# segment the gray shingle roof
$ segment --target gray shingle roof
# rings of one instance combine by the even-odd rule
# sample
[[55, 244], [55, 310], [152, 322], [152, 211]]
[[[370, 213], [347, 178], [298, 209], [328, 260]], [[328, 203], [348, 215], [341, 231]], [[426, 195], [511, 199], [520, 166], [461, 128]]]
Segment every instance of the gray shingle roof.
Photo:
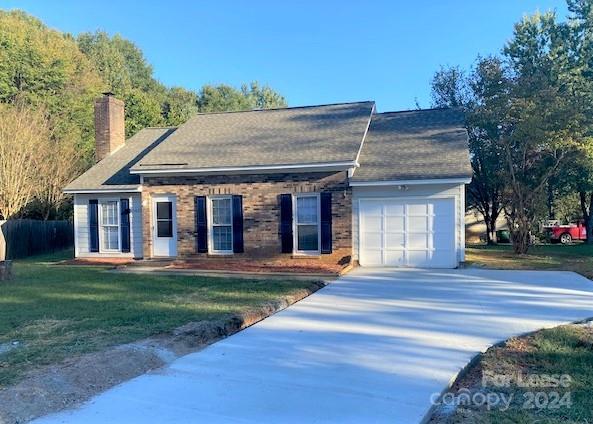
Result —
[[143, 158], [149, 151], [160, 143], [174, 132], [175, 128], [147, 128], [140, 131], [132, 137], [119, 149], [99, 162], [68, 185], [65, 190], [67, 191], [82, 190], [101, 190], [105, 189], [128, 190], [137, 188], [140, 183], [140, 177], [129, 173], [130, 167]]
[[[374, 108], [374, 102], [352, 103], [259, 111], [201, 114], [195, 116], [179, 128], [149, 128], [142, 130], [127, 141], [123, 147], [101, 161], [67, 186], [66, 191], [99, 190], [130, 190], [139, 188], [140, 176], [130, 173], [130, 169], [173, 169], [305, 164], [351, 161], [355, 161], [365, 131]], [[359, 158], [360, 167], [355, 171], [352, 181], [376, 181], [457, 178], [471, 177], [467, 133], [463, 125], [463, 113], [453, 109], [433, 109], [427, 110], [382, 113], [373, 115]]]
[[463, 127], [464, 117], [461, 111], [454, 109], [429, 109], [425, 110], [381, 113], [373, 116], [359, 159], [360, 167], [354, 173], [352, 181], [376, 181], [457, 178], [471, 177], [472, 173], [469, 159], [467, 130]]
[[156, 147], [131, 168], [135, 171], [162, 169], [197, 169], [223, 167], [242, 167], [246, 166], [308, 164], [330, 162], [354, 161], [357, 156], [362, 140], [374, 107], [374, 101], [363, 102], [242, 112], [198, 114], [179, 127], [167, 140]]

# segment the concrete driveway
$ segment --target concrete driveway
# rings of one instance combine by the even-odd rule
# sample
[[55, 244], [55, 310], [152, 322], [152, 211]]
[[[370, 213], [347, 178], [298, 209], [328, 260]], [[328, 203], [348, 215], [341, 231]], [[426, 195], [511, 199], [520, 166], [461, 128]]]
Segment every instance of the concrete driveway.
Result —
[[400, 270], [358, 269], [306, 299], [252, 327], [196, 353], [180, 358], [164, 369], [141, 376], [101, 394], [80, 408], [43, 418], [39, 423], [134, 423], [247, 422], [251, 423], [366, 422], [414, 423], [421, 421], [430, 408], [430, 395], [442, 391], [461, 368], [478, 352], [510, 336], [593, 316], [593, 282], [571, 272], [464, 270]]

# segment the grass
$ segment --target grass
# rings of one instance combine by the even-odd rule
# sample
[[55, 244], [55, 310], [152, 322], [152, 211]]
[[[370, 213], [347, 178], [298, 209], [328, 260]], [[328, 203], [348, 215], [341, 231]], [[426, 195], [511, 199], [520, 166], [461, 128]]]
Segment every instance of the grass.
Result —
[[[507, 395], [512, 394], [513, 400], [509, 409], [504, 411], [499, 408], [492, 409], [472, 407], [459, 409], [447, 422], [456, 423], [540, 423], [554, 424], [558, 423], [589, 423], [593, 422], [593, 337], [593, 326], [566, 325], [551, 329], [541, 330], [530, 335], [511, 339], [501, 346], [492, 347], [480, 357], [479, 361], [460, 381], [456, 382], [456, 387], [470, 387], [483, 373], [513, 375], [520, 373], [524, 376], [533, 375], [570, 375], [570, 384], [566, 387], [537, 387], [527, 388], [514, 384], [505, 390], [487, 384], [486, 392], [499, 392], [504, 391]], [[549, 407], [553, 391], [571, 400], [558, 408]], [[528, 392], [541, 393], [539, 407], [529, 408], [530, 404], [525, 402], [530, 396]]]
[[[59, 260], [72, 257], [72, 252], [67, 251], [14, 262], [15, 278], [8, 282], [0, 282], [0, 388], [16, 382], [29, 370], [45, 365], [58, 363], [66, 358], [129, 342], [167, 331], [191, 321], [217, 319], [258, 306], [268, 301], [289, 295], [311, 284], [303, 281], [260, 280], [161, 275], [140, 275], [112, 273], [101, 267], [79, 267], [54, 264]], [[2, 347], [11, 349], [2, 353]]]
[[580, 243], [572, 245], [538, 245], [530, 247], [528, 254], [524, 255], [518, 255], [514, 254], [510, 245], [497, 245], [493, 246], [479, 245], [467, 246], [466, 251], [466, 262], [490, 268], [501, 269], [531, 269], [575, 271], [593, 280], [593, 246]]
[[[513, 402], [506, 412], [497, 407], [492, 410], [477, 407], [461, 408], [443, 422], [450, 423], [538, 423], [545, 424], [568, 423], [593, 423], [593, 326], [567, 325], [550, 329], [542, 330], [527, 336], [511, 339], [501, 346], [491, 347], [454, 386], [456, 390], [473, 387], [473, 391], [504, 393], [512, 396]], [[510, 245], [475, 245], [466, 247], [466, 263], [497, 269], [542, 270], [558, 270], [575, 271], [593, 280], [593, 246], [582, 244], [567, 245], [542, 245], [532, 246], [527, 255], [515, 255]], [[483, 387], [479, 384], [484, 373], [501, 375], [533, 374], [570, 375], [572, 381], [569, 388], [526, 388], [513, 385], [509, 388]], [[550, 402], [552, 390], [562, 394], [570, 392], [571, 405], [558, 408], [543, 408], [525, 409], [525, 402], [532, 393], [544, 392], [539, 401]]]

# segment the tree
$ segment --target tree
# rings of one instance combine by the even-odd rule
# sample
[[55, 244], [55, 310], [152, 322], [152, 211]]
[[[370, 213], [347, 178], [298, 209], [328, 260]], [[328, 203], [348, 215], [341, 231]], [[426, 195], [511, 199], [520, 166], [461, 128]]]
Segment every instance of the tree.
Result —
[[164, 125], [164, 121], [161, 112], [161, 105], [160, 101], [149, 94], [139, 89], [131, 89], [125, 92], [123, 97], [125, 104], [125, 113], [126, 135], [128, 138], [143, 128], [147, 127]]
[[60, 209], [68, 197], [64, 192], [64, 187], [84, 171], [85, 167], [85, 159], [81, 151], [77, 146], [75, 140], [67, 139], [58, 140], [47, 137], [40, 144], [39, 148], [36, 153], [38, 157], [38, 163], [36, 171], [36, 184], [34, 194], [37, 206], [40, 213], [44, 220], [47, 220], [58, 215]]
[[69, 36], [50, 29], [37, 19], [19, 11], [0, 12], [0, 76], [0, 103], [13, 103], [18, 99], [35, 107], [42, 108], [53, 117], [54, 131], [58, 134], [73, 136], [79, 140], [79, 146], [89, 158], [92, 156], [94, 135], [93, 120], [93, 101], [100, 93], [104, 84], [94, 71], [93, 65], [78, 48], [75, 41]]
[[580, 128], [584, 141], [574, 153], [574, 160], [571, 160], [563, 171], [564, 183], [578, 193], [580, 207], [587, 234], [587, 244], [593, 244], [593, 0], [568, 0], [569, 17], [567, 22], [560, 25], [563, 35], [569, 39], [569, 55], [566, 61], [569, 82], [572, 87], [572, 96], [577, 98], [575, 105], [575, 113], [580, 113]]
[[440, 70], [435, 73], [431, 81], [431, 88], [432, 106], [437, 108], [450, 107], [458, 107], [466, 109], [470, 106], [470, 99], [471, 95], [467, 77], [464, 71], [459, 66], [447, 67], [441, 66]]
[[508, 185], [508, 197], [505, 212], [510, 225], [514, 250], [520, 254], [526, 253], [529, 247], [530, 233], [535, 223], [536, 204], [545, 196], [548, 183], [559, 171], [569, 153], [580, 145], [582, 140], [580, 116], [576, 98], [567, 71], [567, 64], [570, 59], [565, 34], [557, 24], [553, 12], [525, 18], [515, 26], [514, 36], [504, 49], [511, 75], [511, 85], [506, 113], [501, 129], [500, 143], [504, 151], [506, 165], [504, 169]]
[[[15, 144], [15, 139], [3, 144], [4, 175], [9, 177], [0, 182], [1, 214], [7, 216], [29, 212], [45, 218], [52, 216], [67, 202], [60, 190], [65, 184], [93, 164], [94, 150], [94, 101], [103, 91], [111, 91], [126, 102], [126, 133], [128, 137], [146, 126], [179, 125], [186, 121], [202, 107], [204, 111], [223, 111], [286, 106], [284, 98], [267, 86], [262, 87], [256, 83], [245, 85], [239, 90], [229, 86], [205, 87], [200, 98], [196, 92], [178, 87], [168, 88], [154, 78], [153, 70], [140, 49], [132, 42], [118, 35], [111, 36], [103, 32], [85, 33], [75, 37], [48, 28], [39, 20], [20, 11], [0, 12], [0, 106], [4, 114], [11, 117], [4, 125], [22, 125], [18, 129], [24, 133], [23, 140], [34, 137], [25, 130], [26, 119], [33, 116], [32, 125], [43, 125], [39, 132], [45, 136], [48, 144]], [[9, 161], [21, 157], [31, 161], [43, 157], [43, 162], [37, 162], [36, 189], [34, 193], [27, 188], [29, 173], [10, 174], [17, 168]], [[13, 114], [23, 111], [23, 120], [19, 120]], [[13, 151], [7, 150], [9, 146], [16, 147]], [[15, 184], [23, 187], [16, 189]]]
[[118, 47], [105, 32], [97, 32], [95, 33], [83, 33], [78, 36], [76, 40], [81, 52], [92, 62], [96, 70], [101, 77], [105, 84], [105, 90], [110, 91], [114, 93], [121, 94], [133, 87], [132, 80], [126, 61], [126, 59]]
[[483, 215], [487, 230], [487, 244], [494, 243], [498, 219], [504, 208], [504, 196], [505, 183], [501, 173], [503, 153], [499, 142], [508, 90], [508, 79], [501, 61], [498, 57], [479, 58], [468, 84], [471, 92], [471, 109], [468, 113], [469, 129], [469, 142], [473, 175], [472, 181], [468, 187], [468, 196], [470, 203]]
[[3, 219], [10, 219], [19, 215], [32, 199], [40, 182], [38, 178], [38, 168], [42, 161], [38, 153], [42, 148], [43, 144], [50, 138], [50, 128], [43, 114], [20, 101], [15, 105], [0, 105], [0, 214]]
[[253, 82], [248, 86], [244, 84], [240, 90], [225, 84], [216, 85], [218, 86], [207, 85], [202, 88], [198, 97], [198, 107], [200, 112], [242, 111], [243, 110], [276, 108], [281, 107], [286, 107], [286, 102], [284, 98], [269, 87], [268, 86], [260, 87], [257, 82]]
[[78, 36], [77, 43], [81, 50], [91, 61], [106, 84], [106, 90], [111, 91], [126, 102], [126, 136], [130, 137], [145, 126], [156, 126], [166, 124], [162, 114], [166, 88], [154, 79], [152, 67], [147, 63], [141, 51], [131, 42], [118, 35], [111, 37], [104, 32], [99, 31], [94, 33], [84, 33]]
[[243, 96], [247, 98], [252, 108], [257, 109], [262, 109], [281, 108], [288, 107], [285, 98], [268, 86], [260, 86], [258, 82], [254, 81], [248, 85], [244, 84], [241, 90]]
[[559, 195], [565, 197], [570, 195], [576, 193], [576, 199], [573, 199], [579, 210], [587, 232], [587, 244], [593, 244], [593, 157], [583, 150], [577, 150], [571, 155], [567, 161], [567, 165], [561, 168], [556, 186], [560, 188]]
[[198, 112], [198, 98], [195, 92], [179, 87], [173, 87], [168, 89], [165, 95], [165, 99], [162, 106], [162, 114], [165, 121], [168, 126], [178, 126], [185, 122], [192, 116]]
[[435, 73], [432, 82], [433, 107], [459, 107], [464, 110], [469, 138], [470, 159], [473, 173], [472, 180], [467, 189], [467, 204], [477, 210], [482, 216], [485, 222], [487, 243], [491, 244], [495, 241], [496, 224], [503, 208], [502, 196], [504, 185], [500, 177], [501, 155], [498, 139], [498, 130], [501, 117], [501, 97], [507, 84], [501, 61], [497, 58], [480, 58], [471, 73], [467, 75], [457, 67], [442, 68]]
[[216, 86], [208, 85], [203, 86], [199, 93], [198, 102], [198, 107], [200, 112], [238, 111], [243, 110], [247, 110], [251, 108], [251, 104], [247, 98], [238, 90], [231, 86], [225, 84], [221, 84]]

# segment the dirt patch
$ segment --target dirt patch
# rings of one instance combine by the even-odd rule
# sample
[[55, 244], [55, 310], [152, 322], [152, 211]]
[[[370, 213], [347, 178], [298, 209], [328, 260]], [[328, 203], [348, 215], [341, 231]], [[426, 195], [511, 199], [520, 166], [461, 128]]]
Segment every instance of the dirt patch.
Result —
[[321, 262], [317, 259], [301, 258], [297, 259], [281, 259], [263, 260], [253, 259], [249, 260], [243, 259], [224, 258], [224, 260], [217, 258], [198, 259], [194, 258], [170, 261], [148, 260], [136, 260], [128, 258], [77, 258], [59, 262], [60, 265], [75, 265], [120, 267], [149, 266], [170, 269], [216, 271], [226, 271], [252, 273], [294, 273], [317, 274], [339, 275], [351, 267], [349, 260], [334, 264]]
[[193, 259], [176, 261], [165, 267], [171, 269], [206, 270], [214, 270], [252, 272], [256, 273], [261, 272], [298, 273], [312, 273], [321, 274], [325, 273], [337, 275], [342, 271], [347, 264], [334, 264], [322, 263], [317, 259], [297, 259], [283, 260], [279, 259], [271, 260], [248, 260], [226, 259], [224, 261], [208, 259], [206, 260]]
[[199, 350], [216, 341], [231, 335], [279, 311], [304, 298], [326, 285], [322, 282], [313, 282], [310, 286], [282, 299], [265, 304], [260, 307], [244, 313], [231, 315], [225, 319], [189, 323], [168, 333], [106, 350], [69, 359], [60, 364], [41, 368], [31, 372], [19, 383], [0, 391], [0, 424], [13, 424], [27, 422], [40, 416], [78, 405], [95, 395], [125, 381], [165, 365], [183, 355]]
[[100, 266], [118, 266], [131, 264], [135, 262], [135, 260], [130, 258], [77, 258], [56, 262], [57, 265], [77, 265]]

